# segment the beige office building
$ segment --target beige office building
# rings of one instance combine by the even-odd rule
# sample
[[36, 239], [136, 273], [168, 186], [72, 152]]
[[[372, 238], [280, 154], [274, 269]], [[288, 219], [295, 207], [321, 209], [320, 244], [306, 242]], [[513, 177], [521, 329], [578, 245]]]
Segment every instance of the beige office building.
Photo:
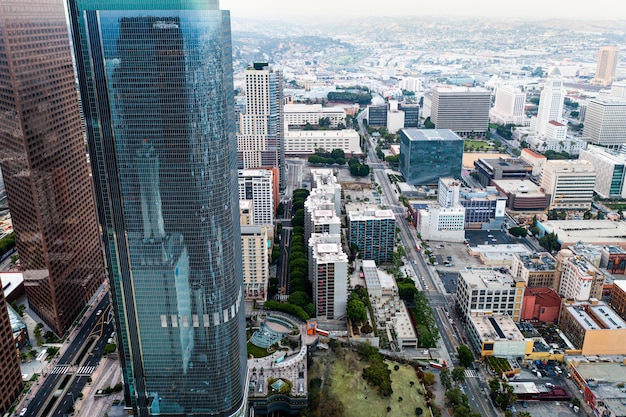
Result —
[[615, 46], [603, 46], [600, 50], [598, 54], [597, 66], [595, 76], [590, 83], [605, 86], [609, 86], [615, 77], [618, 61], [619, 47]]

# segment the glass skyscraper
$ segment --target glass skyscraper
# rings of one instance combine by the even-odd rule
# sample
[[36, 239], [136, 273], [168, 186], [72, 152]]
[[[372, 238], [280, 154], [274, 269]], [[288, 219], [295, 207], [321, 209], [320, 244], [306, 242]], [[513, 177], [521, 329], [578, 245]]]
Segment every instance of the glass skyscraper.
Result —
[[245, 414], [246, 354], [240, 231], [238, 211], [236, 149], [229, 12], [219, 10], [217, 0], [70, 0], [70, 17], [93, 170], [119, 336], [127, 405], [133, 407], [136, 415], [199, 416], [229, 416]]

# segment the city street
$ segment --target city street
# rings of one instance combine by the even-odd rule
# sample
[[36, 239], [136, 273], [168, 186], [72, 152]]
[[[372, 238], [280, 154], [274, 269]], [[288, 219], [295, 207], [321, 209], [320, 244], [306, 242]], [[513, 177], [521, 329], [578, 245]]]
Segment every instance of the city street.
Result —
[[31, 391], [36, 391], [34, 395], [28, 394], [20, 407], [26, 407], [27, 411], [24, 415], [28, 417], [41, 417], [56, 416], [61, 417], [66, 414], [71, 406], [86, 383], [88, 378], [95, 369], [102, 356], [105, 344], [113, 331], [113, 324], [109, 317], [109, 298], [105, 295], [101, 301], [91, 310], [92, 314], [82, 320], [84, 321], [78, 332], [63, 353], [60, 358], [51, 362]]

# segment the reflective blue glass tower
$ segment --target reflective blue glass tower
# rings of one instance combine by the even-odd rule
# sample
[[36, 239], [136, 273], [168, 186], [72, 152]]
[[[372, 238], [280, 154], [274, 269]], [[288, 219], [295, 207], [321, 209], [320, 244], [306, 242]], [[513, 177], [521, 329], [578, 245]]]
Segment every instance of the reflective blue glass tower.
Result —
[[244, 414], [245, 404], [246, 354], [237, 191], [236, 139], [234, 125], [232, 67], [229, 12], [220, 11], [216, 0], [70, 0], [70, 18], [101, 222], [119, 336], [127, 405], [138, 415], [197, 416], [227, 416]]

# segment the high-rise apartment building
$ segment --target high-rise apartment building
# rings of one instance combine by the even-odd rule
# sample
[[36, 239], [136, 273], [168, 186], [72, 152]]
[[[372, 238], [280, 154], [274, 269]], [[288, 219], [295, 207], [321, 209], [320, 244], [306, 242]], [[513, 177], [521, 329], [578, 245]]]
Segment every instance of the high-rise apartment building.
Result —
[[605, 97], [599, 97], [588, 101], [583, 132], [583, 136], [588, 138], [589, 142], [598, 145], [610, 146], [615, 147], [620, 145], [626, 143], [626, 99], [618, 97], [607, 96]]
[[313, 286], [313, 299], [316, 310], [317, 317], [327, 319], [339, 319], [346, 315], [348, 287], [348, 256], [342, 251], [341, 235], [313, 234], [308, 243], [310, 253], [309, 260], [309, 276]]
[[449, 129], [461, 136], [485, 136], [488, 128], [489, 120], [489, 113], [491, 105], [491, 94], [488, 90], [481, 88], [474, 88], [450, 86], [441, 86], [434, 89], [432, 95], [431, 116], [431, 120], [435, 125], [436, 129]]
[[588, 210], [591, 206], [596, 178], [596, 172], [593, 165], [589, 162], [584, 160], [548, 160], [545, 165], [541, 179], [541, 190], [546, 194], [550, 196], [550, 207], [556, 209], [569, 209]]
[[605, 46], [600, 49], [598, 55], [596, 73], [591, 82], [592, 84], [596, 84], [604, 86], [609, 86], [615, 77], [618, 61], [619, 51], [619, 47], [615, 46]]
[[275, 198], [273, 172], [272, 170], [258, 169], [253, 170], [239, 170], [238, 175], [238, 191], [240, 200], [249, 200], [253, 201], [252, 214], [252, 224], [257, 225], [273, 225], [275, 206]]
[[217, 0], [129, 0], [125, 2], [98, 0], [73, 0], [69, 2], [75, 55], [91, 154], [91, 160], [116, 317], [126, 404], [136, 416], [160, 415], [175, 416], [242, 416], [246, 414], [246, 349], [239, 211], [237, 191], [237, 169], [229, 12], [220, 10]]
[[507, 85], [497, 87], [495, 94], [495, 102], [489, 113], [490, 121], [494, 123], [503, 124], [528, 125], [530, 121], [525, 113], [526, 93], [515, 87]]
[[16, 400], [23, 388], [22, 375], [18, 358], [18, 352], [14, 338], [13, 333], [3, 289], [0, 287], [0, 373], [2, 376], [2, 381], [0, 384], [0, 414], [4, 415], [9, 409], [14, 401]]
[[561, 297], [578, 301], [586, 301], [592, 298], [601, 299], [603, 288], [605, 281], [605, 273], [596, 267], [583, 257], [573, 255], [573, 252], [568, 249], [562, 249], [557, 255], [557, 268], [561, 275], [558, 292]]
[[264, 167], [279, 167], [280, 188], [285, 187], [285, 168], [283, 90], [282, 85], [283, 81], [282, 72], [272, 68], [266, 63], [255, 63], [245, 71], [246, 87], [245, 113], [240, 114], [240, 130], [237, 135], [237, 143], [239, 167], [245, 169]]
[[0, 13], [0, 146], [2, 152], [0, 159], [30, 308], [60, 336], [67, 330], [104, 279], [104, 269], [93, 190], [88, 169], [78, 96], [63, 0], [53, 0], [45, 2], [29, 2], [5, 0]]
[[392, 211], [388, 209], [379, 209], [368, 207], [357, 207], [353, 208], [347, 207], [349, 239], [350, 245], [357, 245], [361, 259], [368, 260], [374, 260], [377, 264], [387, 262], [391, 262], [393, 257], [395, 237], [395, 217]]
[[407, 183], [414, 185], [437, 185], [440, 177], [461, 178], [461, 173], [464, 141], [456, 134], [450, 130], [442, 129], [424, 129], [409, 128], [400, 130], [400, 147], [399, 168]]
[[244, 283], [244, 295], [246, 299], [256, 299], [265, 300], [269, 281], [269, 253], [271, 246], [271, 239], [266, 226], [248, 225], [241, 225], [242, 257], [242, 263]]

